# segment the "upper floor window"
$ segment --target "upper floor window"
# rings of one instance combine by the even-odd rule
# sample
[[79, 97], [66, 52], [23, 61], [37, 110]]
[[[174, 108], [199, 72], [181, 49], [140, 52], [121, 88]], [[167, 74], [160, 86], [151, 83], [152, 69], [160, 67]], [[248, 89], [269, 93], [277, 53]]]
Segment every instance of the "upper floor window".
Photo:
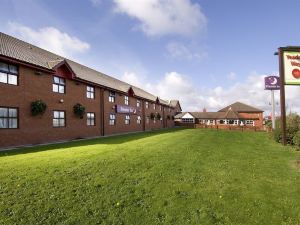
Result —
[[160, 111], [162, 111], [162, 106], [160, 104]]
[[169, 108], [169, 112], [171, 112], [171, 108]]
[[137, 107], [140, 107], [140, 100], [137, 100]]
[[154, 111], [156, 108], [156, 104], [154, 102], [153, 107]]
[[53, 127], [65, 127], [65, 111], [53, 111]]
[[129, 97], [128, 96], [124, 96], [124, 101], [125, 105], [129, 105]]
[[130, 115], [125, 115], [125, 124], [128, 125], [130, 124]]
[[65, 88], [66, 84], [65, 83], [65, 79], [63, 78], [59, 78], [61, 77], [54, 76], [53, 79], [53, 92], [61, 93], [65, 93]]
[[95, 113], [93, 113], [89, 112], [88, 114], [87, 112], [87, 126], [95, 126]]
[[0, 82], [3, 83], [14, 85], [18, 85], [18, 67], [13, 65], [5, 64], [7, 63], [0, 62]]
[[1, 107], [0, 108], [0, 129], [4, 129], [6, 128], [11, 129], [18, 128], [18, 110], [17, 108]]
[[149, 107], [149, 104], [146, 100], [145, 105], [145, 106], [148, 110]]
[[110, 102], [114, 103], [115, 101], [115, 92], [111, 91], [109, 93], [109, 102]]
[[137, 124], [141, 124], [141, 116], [137, 116]]
[[87, 90], [86, 94], [87, 98], [94, 99], [95, 97], [95, 88], [91, 86], [87, 86]]
[[116, 115], [114, 114], [110, 114], [109, 119], [109, 125], [115, 125], [116, 121]]

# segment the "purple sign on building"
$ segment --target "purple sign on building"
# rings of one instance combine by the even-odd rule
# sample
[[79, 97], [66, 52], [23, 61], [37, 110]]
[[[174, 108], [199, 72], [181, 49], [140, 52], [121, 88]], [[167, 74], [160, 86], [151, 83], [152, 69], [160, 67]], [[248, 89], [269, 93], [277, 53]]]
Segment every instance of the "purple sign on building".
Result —
[[136, 108], [134, 107], [123, 105], [116, 105], [116, 111], [117, 113], [132, 114], [136, 114], [137, 112]]
[[277, 76], [267, 76], [269, 77], [265, 77], [265, 90], [279, 90], [280, 88], [280, 78]]

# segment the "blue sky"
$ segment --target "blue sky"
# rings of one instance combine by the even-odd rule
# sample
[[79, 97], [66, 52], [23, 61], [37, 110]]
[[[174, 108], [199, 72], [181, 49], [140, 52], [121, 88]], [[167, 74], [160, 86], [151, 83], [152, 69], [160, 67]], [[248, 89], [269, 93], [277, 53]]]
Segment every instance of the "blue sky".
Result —
[[[277, 58], [273, 54], [279, 46], [300, 45], [299, 13], [300, 1], [296, 0], [250, 0], [246, 1], [234, 0], [193, 0], [83, 0], [79, 1], [19, 0], [1, 0], [0, 30], [17, 37], [85, 64], [100, 71], [141, 87], [163, 98], [179, 98], [185, 110], [200, 110], [205, 107], [211, 110], [215, 110], [235, 101], [241, 101], [269, 110], [269, 92], [263, 90], [263, 76], [276, 74], [278, 70]], [[291, 110], [300, 111], [300, 103], [296, 98], [300, 92], [300, 88], [287, 87], [287, 101]]]

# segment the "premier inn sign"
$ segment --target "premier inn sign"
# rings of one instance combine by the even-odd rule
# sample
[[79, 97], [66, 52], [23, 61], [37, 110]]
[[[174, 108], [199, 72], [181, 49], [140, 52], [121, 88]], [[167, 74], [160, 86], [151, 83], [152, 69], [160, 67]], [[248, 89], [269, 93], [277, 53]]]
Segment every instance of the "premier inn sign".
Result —
[[116, 105], [116, 111], [117, 113], [132, 114], [136, 114], [137, 112], [136, 108], [134, 107], [123, 105]]
[[284, 84], [291, 85], [299, 85], [300, 83], [300, 52], [294, 51], [284, 51], [283, 54], [284, 75]]

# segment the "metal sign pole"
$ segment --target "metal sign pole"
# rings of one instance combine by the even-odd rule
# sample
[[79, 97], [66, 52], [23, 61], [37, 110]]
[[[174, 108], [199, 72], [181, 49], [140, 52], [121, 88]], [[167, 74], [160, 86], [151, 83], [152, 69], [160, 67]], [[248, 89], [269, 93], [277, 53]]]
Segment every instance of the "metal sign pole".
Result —
[[274, 131], [275, 127], [275, 107], [274, 94], [274, 90], [271, 90], [271, 98], [272, 112], [272, 128]]
[[281, 122], [282, 138], [282, 142], [281, 140], [282, 145], [286, 145], [287, 144], [286, 123], [286, 116], [285, 97], [285, 82], [284, 75], [283, 56], [283, 52], [281, 48], [278, 49], [279, 60], [279, 64], [280, 82], [280, 98], [281, 116]]

